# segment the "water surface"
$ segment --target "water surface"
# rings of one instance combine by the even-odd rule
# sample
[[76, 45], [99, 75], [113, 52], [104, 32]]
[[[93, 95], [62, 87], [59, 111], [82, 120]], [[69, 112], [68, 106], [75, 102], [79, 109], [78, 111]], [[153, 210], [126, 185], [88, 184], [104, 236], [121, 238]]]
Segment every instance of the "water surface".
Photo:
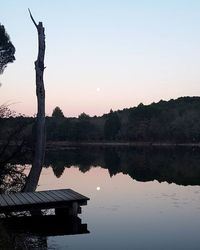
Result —
[[64, 151], [52, 151], [46, 154], [46, 166], [43, 170], [40, 178], [38, 190], [71, 188], [91, 198], [87, 206], [83, 206], [81, 217], [83, 223], [87, 223], [90, 234], [68, 236], [47, 237], [48, 249], [91, 249], [95, 250], [106, 249], [131, 249], [199, 249], [200, 241], [199, 233], [200, 228], [200, 152], [195, 149], [123, 149], [104, 149], [85, 148], [83, 149], [72, 149]]

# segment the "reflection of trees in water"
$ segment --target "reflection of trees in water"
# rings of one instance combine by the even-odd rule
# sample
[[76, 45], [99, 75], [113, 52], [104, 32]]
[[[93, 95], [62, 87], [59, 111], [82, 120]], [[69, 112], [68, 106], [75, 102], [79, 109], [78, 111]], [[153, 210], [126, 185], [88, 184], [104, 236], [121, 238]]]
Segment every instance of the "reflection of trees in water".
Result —
[[62, 175], [65, 169], [65, 167], [63, 163], [58, 160], [57, 164], [55, 165], [51, 165], [52, 168], [55, 176], [58, 178], [60, 178]]
[[35, 236], [23, 234], [19, 235], [7, 233], [4, 228], [0, 225], [0, 249], [11, 250], [15, 249], [16, 250], [25, 250], [29, 249], [30, 250], [39, 249], [44, 250], [48, 249], [47, 245], [47, 241], [46, 237]]
[[46, 152], [45, 161], [45, 165], [46, 167], [51, 166], [56, 177], [60, 177], [60, 173], [66, 168], [68, 168], [72, 166], [72, 165], [76, 166], [80, 167], [79, 168], [83, 173], [91, 169], [91, 165], [96, 165], [100, 164], [96, 162], [100, 162], [102, 163], [99, 159], [99, 154], [98, 152], [94, 152], [89, 150], [70, 149], [68, 150], [48, 151]]
[[46, 237], [36, 236], [25, 234], [11, 234], [10, 237], [10, 242], [12, 242], [13, 243], [10, 249], [20, 250], [24, 250], [28, 249], [30, 250], [39, 249], [44, 250], [48, 249], [47, 243], [47, 239]]
[[118, 152], [115, 150], [111, 148], [112, 149], [109, 149], [105, 150], [104, 155], [105, 166], [108, 166], [109, 173], [111, 177], [119, 172], [120, 162], [121, 160]]
[[200, 185], [200, 159], [199, 148], [161, 147], [137, 147], [133, 148], [127, 147], [115, 147], [109, 148], [85, 147], [71, 150], [61, 151], [57, 152], [53, 151], [46, 153], [46, 166], [53, 165], [53, 170], [56, 176], [59, 177], [66, 167], [77, 166], [83, 173], [90, 170], [91, 166], [100, 166], [109, 170], [110, 176], [120, 173], [126, 174], [139, 181], [149, 181], [156, 180], [160, 182], [166, 181], [169, 183], [174, 183], [182, 185]]
[[26, 235], [28, 234], [21, 235], [17, 235], [15, 234], [14, 236], [16, 244], [15, 245], [15, 249], [18, 250], [27, 249], [32, 250], [37, 249], [46, 250], [48, 249], [47, 238], [45, 237], [40, 236]]
[[[89, 171], [91, 167], [100, 166], [103, 168], [108, 169], [111, 176], [112, 176], [118, 173], [122, 173], [130, 175], [134, 179], [141, 181], [149, 181], [156, 180], [160, 182], [166, 181], [169, 183], [175, 182], [174, 183], [182, 185], [200, 185], [200, 148], [182, 147], [113, 147], [81, 147], [79, 148], [72, 148], [67, 150], [49, 151], [46, 152], [45, 163], [46, 167], [52, 166], [55, 176], [59, 178], [63, 173], [65, 169], [74, 166], [78, 167], [83, 173]], [[31, 163], [31, 159], [24, 161], [23, 157], [22, 160], [19, 159], [12, 162], [13, 164], [18, 164]]]

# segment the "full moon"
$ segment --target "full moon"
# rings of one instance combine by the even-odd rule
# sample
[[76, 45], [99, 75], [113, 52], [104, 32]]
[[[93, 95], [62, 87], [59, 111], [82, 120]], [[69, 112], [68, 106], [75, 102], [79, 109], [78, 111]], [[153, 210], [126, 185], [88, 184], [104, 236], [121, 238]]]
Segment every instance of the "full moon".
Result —
[[96, 189], [97, 189], [98, 192], [100, 189], [99, 185]]
[[100, 90], [99, 86], [96, 90], [98, 93]]

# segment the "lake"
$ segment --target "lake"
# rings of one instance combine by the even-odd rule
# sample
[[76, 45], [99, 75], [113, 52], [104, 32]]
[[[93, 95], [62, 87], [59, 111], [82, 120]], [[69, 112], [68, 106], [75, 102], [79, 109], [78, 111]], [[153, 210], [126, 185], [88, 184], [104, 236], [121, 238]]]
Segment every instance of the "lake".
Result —
[[63, 150], [51, 150], [46, 153], [45, 166], [41, 174], [39, 182], [38, 190], [70, 188], [90, 198], [90, 200], [87, 205], [82, 207], [82, 214], [78, 216], [82, 219], [82, 223], [86, 224], [90, 233], [83, 234], [47, 237], [46, 244], [48, 249], [87, 249], [98, 250], [107, 249], [111, 250], [156, 249], [170, 250], [173, 249], [199, 249], [200, 243], [200, 148], [184, 147], [148, 147], [144, 148], [140, 147], [81, 147], [79, 148], [71, 148]]

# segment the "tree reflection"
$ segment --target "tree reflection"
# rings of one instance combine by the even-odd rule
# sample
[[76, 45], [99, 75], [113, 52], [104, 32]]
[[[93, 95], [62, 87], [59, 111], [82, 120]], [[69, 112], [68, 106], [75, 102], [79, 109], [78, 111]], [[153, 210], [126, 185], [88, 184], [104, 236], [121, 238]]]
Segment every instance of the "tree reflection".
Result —
[[59, 159], [56, 165], [51, 165], [52, 168], [55, 176], [58, 178], [60, 178], [62, 175], [65, 169], [65, 165], [61, 162], [59, 162]]
[[115, 150], [111, 148], [112, 149], [108, 149], [104, 151], [104, 156], [105, 166], [108, 166], [109, 173], [111, 177], [114, 175], [115, 175], [119, 172], [120, 164], [121, 160], [118, 152]]
[[175, 183], [179, 185], [200, 185], [200, 148], [189, 148], [171, 147], [167, 148], [151, 147], [142, 148], [138, 147], [136, 148], [126, 147], [100, 148], [82, 147], [76, 149], [64, 151], [61, 153], [54, 151], [47, 152], [45, 163], [46, 167], [53, 165], [54, 174], [58, 177], [60, 177], [66, 167], [74, 166], [78, 167], [80, 171], [84, 173], [90, 170], [91, 167], [99, 166], [108, 169], [111, 177], [119, 173], [127, 174], [134, 179], [138, 181], [151, 181], [155, 180], [162, 182]]

